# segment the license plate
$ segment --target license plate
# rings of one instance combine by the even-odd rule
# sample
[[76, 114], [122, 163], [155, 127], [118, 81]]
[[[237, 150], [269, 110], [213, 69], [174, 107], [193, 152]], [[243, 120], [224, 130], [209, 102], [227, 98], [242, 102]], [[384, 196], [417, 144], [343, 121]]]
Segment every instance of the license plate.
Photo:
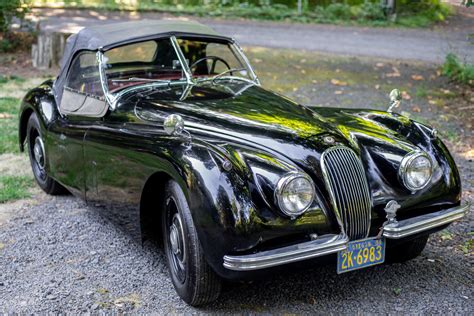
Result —
[[337, 273], [343, 273], [383, 263], [385, 259], [385, 240], [382, 238], [369, 238], [367, 239], [349, 242], [346, 250], [338, 252]]

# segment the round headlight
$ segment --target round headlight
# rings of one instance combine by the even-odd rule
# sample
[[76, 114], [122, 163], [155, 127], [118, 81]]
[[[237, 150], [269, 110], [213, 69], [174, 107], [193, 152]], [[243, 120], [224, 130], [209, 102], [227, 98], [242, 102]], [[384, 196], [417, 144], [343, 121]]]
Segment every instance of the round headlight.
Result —
[[429, 157], [426, 153], [420, 152], [414, 152], [405, 156], [402, 160], [399, 172], [401, 178], [403, 183], [408, 189], [413, 190], [419, 190], [425, 187], [429, 182], [431, 178], [432, 174], [432, 163]]
[[308, 209], [312, 203], [315, 197], [315, 190], [313, 182], [309, 176], [301, 173], [290, 173], [281, 178], [278, 183], [275, 193], [275, 197], [278, 205], [282, 212], [291, 217], [294, 217], [300, 215]]

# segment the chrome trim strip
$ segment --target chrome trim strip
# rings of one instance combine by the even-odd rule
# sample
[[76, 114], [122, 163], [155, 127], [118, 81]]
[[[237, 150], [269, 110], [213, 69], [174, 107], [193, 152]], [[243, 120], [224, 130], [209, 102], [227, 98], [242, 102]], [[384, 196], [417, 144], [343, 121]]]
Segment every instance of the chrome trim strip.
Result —
[[383, 236], [390, 239], [399, 239], [421, 232], [444, 225], [463, 218], [468, 212], [470, 207], [469, 202], [464, 205], [439, 211], [399, 221], [398, 222], [386, 225], [383, 229]]
[[243, 60], [246, 64], [247, 68], [249, 69], [254, 80], [256, 84], [260, 86], [260, 82], [255, 72], [248, 59], [244, 53], [243, 50], [235, 40], [233, 40], [232, 47], [235, 47], [237, 52], [238, 52]]
[[192, 79], [192, 73], [191, 71], [184, 55], [175, 36], [171, 36], [170, 39], [171, 43], [180, 62], [181, 66], [182, 69], [185, 75], [187, 83], [189, 84], [193, 84]]
[[105, 98], [111, 109], [111, 110], [115, 110], [116, 106], [116, 102], [117, 98], [112, 95], [109, 91], [106, 73], [106, 64], [105, 57], [101, 51], [99, 50], [96, 54], [99, 70], [99, 78], [101, 83], [101, 87], [103, 91], [104, 95]]
[[343, 234], [339, 235], [329, 234], [321, 236], [315, 240], [271, 250], [259, 252], [260, 253], [238, 256], [232, 256], [226, 255], [223, 259], [224, 261], [223, 266], [229, 270], [240, 271], [248, 271], [262, 269], [290, 263], [326, 255], [347, 249], [348, 238]]

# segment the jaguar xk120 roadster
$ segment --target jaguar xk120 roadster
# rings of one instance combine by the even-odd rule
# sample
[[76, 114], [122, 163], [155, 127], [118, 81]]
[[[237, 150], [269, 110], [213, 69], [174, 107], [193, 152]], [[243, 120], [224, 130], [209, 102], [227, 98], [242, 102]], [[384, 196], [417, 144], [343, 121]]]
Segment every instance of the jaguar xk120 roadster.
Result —
[[[136, 21], [85, 28], [68, 39], [59, 76], [31, 90], [22, 101], [19, 128], [20, 148], [28, 151], [36, 182], [48, 194], [58, 194], [68, 191], [92, 204], [100, 203], [128, 214], [143, 239], [157, 234], [163, 242], [172, 281], [180, 297], [189, 304], [198, 305], [215, 300], [220, 293], [222, 279], [238, 279], [252, 277], [295, 262], [332, 254], [337, 257], [337, 272], [342, 273], [382, 263], [385, 259], [403, 261], [421, 254], [430, 234], [442, 229], [468, 212], [468, 205], [461, 203], [461, 187], [459, 174], [452, 157], [434, 129], [393, 112], [342, 108], [306, 107], [263, 88], [243, 52], [233, 39], [218, 34], [208, 27], [192, 22]], [[395, 89], [391, 95], [392, 107], [399, 102], [399, 94]]]

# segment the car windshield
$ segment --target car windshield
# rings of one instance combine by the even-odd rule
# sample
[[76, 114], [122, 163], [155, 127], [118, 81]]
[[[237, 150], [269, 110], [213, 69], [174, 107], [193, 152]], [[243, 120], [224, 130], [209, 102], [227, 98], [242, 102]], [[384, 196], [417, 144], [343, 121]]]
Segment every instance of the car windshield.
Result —
[[[177, 52], [173, 44], [173, 38], [156, 39], [134, 43], [110, 49], [103, 54], [103, 65], [107, 80], [108, 92], [113, 94], [130, 87], [153, 83], [153, 84], [188, 83], [188, 77], [195, 82], [210, 80], [242, 79], [247, 80], [254, 80], [253, 74], [236, 46], [224, 40], [208, 39], [178, 38], [175, 43], [182, 52]], [[183, 55], [188, 67], [182, 67], [178, 53]]]
[[192, 78], [199, 80], [218, 79], [228, 79], [229, 77], [240, 78], [247, 80], [252, 80], [252, 75], [250, 70], [235, 46], [230, 43], [225, 41], [196, 39], [188, 38], [179, 38], [177, 41], [191, 72]]
[[169, 38], [164, 39], [144, 41], [114, 48], [105, 52], [104, 57], [107, 80], [109, 92], [113, 93], [128, 87], [144, 84], [152, 82], [167, 83], [173, 81], [185, 81], [186, 77], [182, 68], [175, 50]]

